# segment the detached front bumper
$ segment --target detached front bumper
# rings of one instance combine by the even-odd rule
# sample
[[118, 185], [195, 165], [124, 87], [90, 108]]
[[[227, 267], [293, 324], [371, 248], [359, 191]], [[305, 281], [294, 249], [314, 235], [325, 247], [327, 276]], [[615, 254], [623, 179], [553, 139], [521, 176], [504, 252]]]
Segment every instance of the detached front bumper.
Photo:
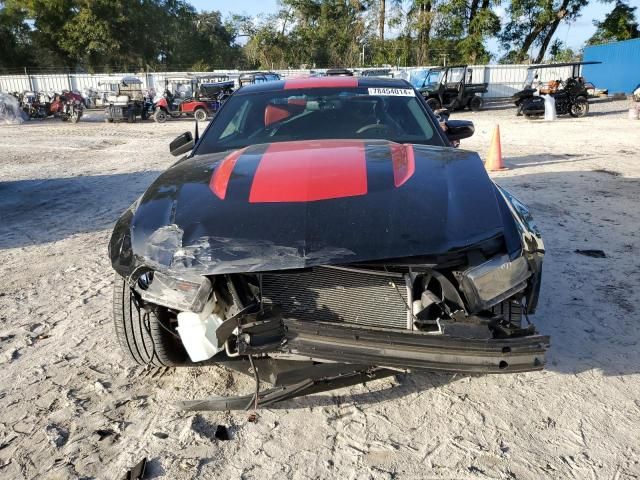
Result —
[[[245, 373], [266, 375], [274, 387], [264, 391], [256, 390], [255, 394], [235, 397], [210, 397], [205, 399], [178, 402], [177, 407], [183, 410], [230, 410], [247, 409], [253, 406], [268, 406], [281, 401], [305, 395], [348, 386], [394, 375], [398, 369], [409, 369], [467, 373], [511, 373], [541, 370], [545, 362], [545, 352], [549, 345], [549, 337], [536, 335], [504, 339], [470, 339], [416, 332], [391, 330], [323, 322], [303, 322], [291, 319], [283, 320], [256, 318], [257, 322], [245, 330], [241, 337], [252, 340], [243, 347], [244, 353], [284, 353], [307, 357], [309, 361], [298, 360], [293, 362], [265, 357], [257, 358], [249, 364], [241, 357], [224, 361], [225, 365]], [[250, 345], [262, 335], [270, 339], [271, 347]], [[281, 336], [272, 334], [281, 331]]]
[[545, 363], [545, 353], [550, 343], [549, 336], [533, 335], [503, 339], [471, 339], [417, 332], [403, 331], [321, 322], [302, 322], [290, 319], [284, 319], [286, 340], [282, 348], [285, 352], [322, 360], [374, 365], [387, 367], [467, 373], [512, 373], [542, 370]]

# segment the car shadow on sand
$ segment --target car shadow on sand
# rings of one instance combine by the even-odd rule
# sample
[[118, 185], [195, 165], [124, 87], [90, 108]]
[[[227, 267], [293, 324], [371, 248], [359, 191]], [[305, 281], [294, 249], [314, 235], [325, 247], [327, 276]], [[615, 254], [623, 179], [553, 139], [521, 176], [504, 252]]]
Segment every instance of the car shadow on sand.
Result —
[[44, 179], [22, 180], [0, 182], [0, 249], [23, 247], [61, 240], [75, 234], [95, 231], [110, 228], [121, 214], [148, 186], [159, 175], [159, 170], [106, 175], [84, 176]]

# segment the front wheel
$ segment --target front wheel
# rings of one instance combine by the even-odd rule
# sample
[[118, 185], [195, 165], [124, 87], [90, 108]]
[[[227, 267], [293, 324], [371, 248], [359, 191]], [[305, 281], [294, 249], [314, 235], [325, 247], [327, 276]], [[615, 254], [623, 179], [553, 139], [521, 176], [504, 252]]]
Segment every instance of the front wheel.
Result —
[[168, 117], [167, 113], [163, 110], [163, 109], [159, 108], [155, 110], [154, 116], [154, 120], [158, 123], [164, 123], [167, 121]]
[[569, 114], [573, 117], [579, 118], [587, 115], [589, 111], [589, 104], [587, 100], [583, 97], [578, 97], [575, 101], [571, 103], [569, 110]]
[[474, 111], [478, 111], [482, 108], [483, 104], [483, 100], [481, 97], [477, 96], [473, 96], [469, 101], [468, 105], [470, 110]]
[[131, 289], [123, 277], [116, 274], [113, 295], [113, 315], [117, 340], [126, 358], [135, 364], [159, 367], [171, 367], [192, 365], [177, 333], [171, 324], [171, 317], [167, 309], [159, 306], [149, 307], [142, 307], [140, 299]]
[[195, 110], [194, 115], [195, 119], [200, 122], [208, 120], [207, 119], [207, 115], [208, 117], [206, 110], [203, 108], [199, 108]]

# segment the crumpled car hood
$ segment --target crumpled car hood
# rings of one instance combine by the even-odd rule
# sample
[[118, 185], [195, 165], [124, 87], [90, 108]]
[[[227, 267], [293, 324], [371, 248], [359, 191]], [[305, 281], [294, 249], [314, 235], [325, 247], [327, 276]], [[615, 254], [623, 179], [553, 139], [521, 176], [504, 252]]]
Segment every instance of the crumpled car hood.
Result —
[[495, 188], [476, 153], [450, 148], [398, 144], [386, 141], [328, 140], [254, 145], [241, 150], [197, 156], [180, 161], [163, 173], [118, 221], [110, 243], [110, 255], [114, 267], [121, 275], [128, 275], [140, 266], [178, 273], [212, 274], [265, 271], [302, 268], [319, 265], [361, 262], [412, 256], [441, 254], [486, 240], [515, 227], [509, 222], [504, 222]]

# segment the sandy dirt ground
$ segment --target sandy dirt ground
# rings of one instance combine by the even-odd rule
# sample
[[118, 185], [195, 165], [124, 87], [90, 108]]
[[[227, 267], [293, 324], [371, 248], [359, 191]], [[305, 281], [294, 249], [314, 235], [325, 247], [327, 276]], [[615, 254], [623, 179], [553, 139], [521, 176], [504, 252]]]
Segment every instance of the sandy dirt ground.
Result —
[[[248, 423], [246, 413], [181, 413], [173, 407], [174, 400], [252, 392], [252, 379], [214, 366], [202, 369], [152, 370], [128, 365], [116, 344], [111, 317], [112, 272], [107, 257], [107, 243], [114, 220], [173, 159], [168, 153], [168, 141], [193, 126], [191, 122], [105, 124], [93, 113], [75, 126], [53, 120], [29, 122], [19, 126], [0, 126], [0, 479], [119, 479], [144, 456], [150, 461], [146, 478], [293, 479], [337, 478], [344, 479], [482, 478], [531, 479], [623, 479], [640, 478], [640, 121], [627, 120], [627, 101], [596, 103], [587, 119], [560, 118], [555, 124], [516, 118], [512, 107], [454, 115], [476, 121], [476, 135], [462, 146], [485, 155], [495, 123], [501, 126], [503, 152], [510, 170], [493, 176], [529, 205], [543, 233], [547, 249], [540, 307], [534, 319], [540, 331], [553, 337], [545, 372], [499, 376], [468, 376], [421, 373], [405, 375], [291, 401], [260, 411], [258, 423]], [[607, 258], [593, 258], [576, 254], [575, 249], [603, 249]], [[215, 440], [214, 431], [219, 424], [229, 427], [230, 441]]]

